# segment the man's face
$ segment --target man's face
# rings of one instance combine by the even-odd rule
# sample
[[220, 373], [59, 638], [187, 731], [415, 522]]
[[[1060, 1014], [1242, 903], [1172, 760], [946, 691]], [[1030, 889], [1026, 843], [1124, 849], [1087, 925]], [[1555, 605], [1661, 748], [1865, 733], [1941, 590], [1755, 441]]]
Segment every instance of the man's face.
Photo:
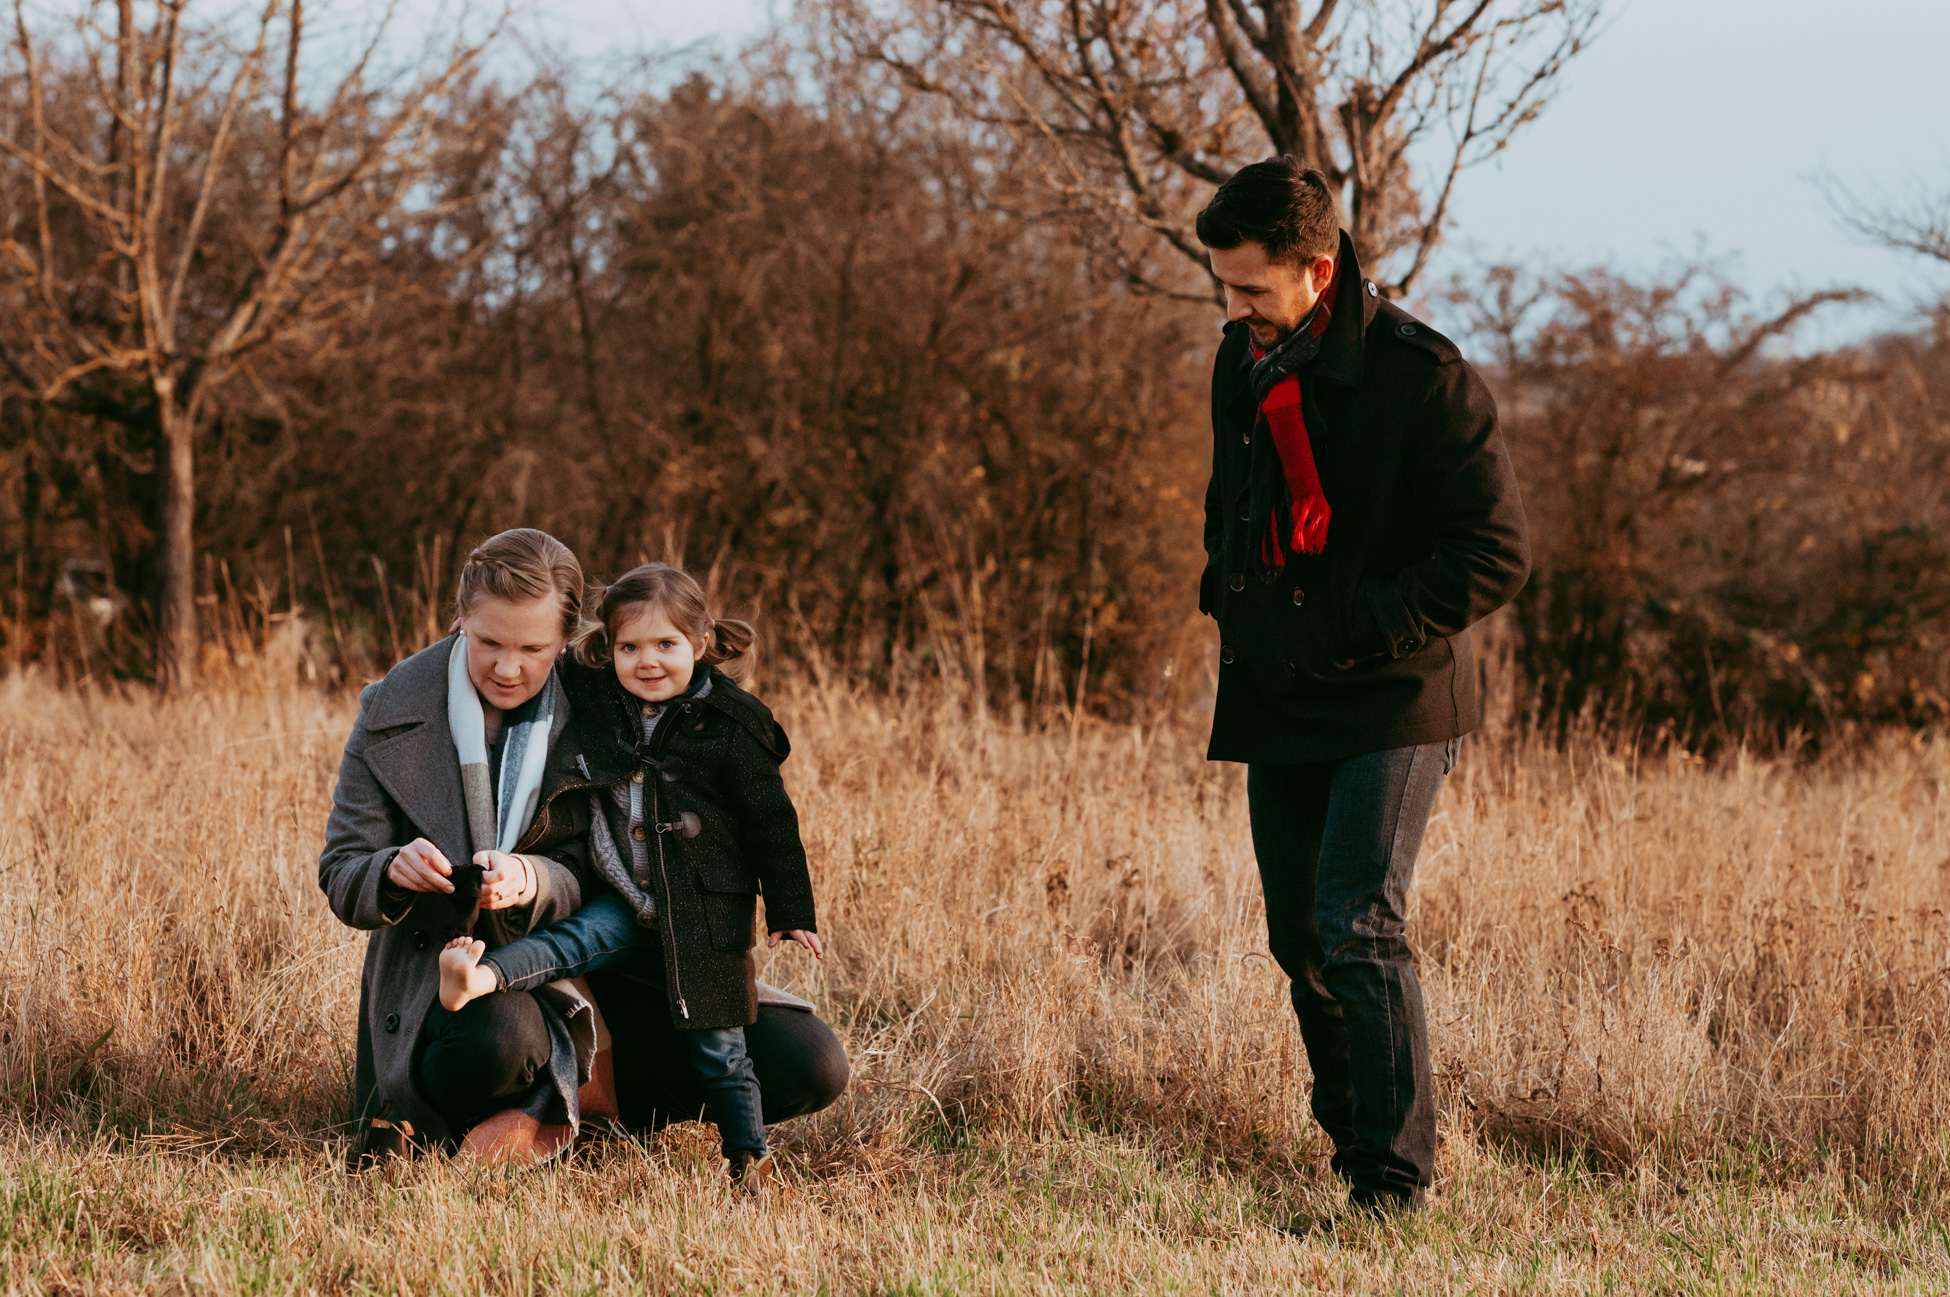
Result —
[[1334, 276], [1335, 258], [1325, 256], [1297, 264], [1269, 260], [1264, 244], [1246, 240], [1232, 249], [1208, 248], [1211, 270], [1224, 287], [1228, 321], [1246, 321], [1256, 347], [1265, 352], [1287, 338], [1312, 310]]

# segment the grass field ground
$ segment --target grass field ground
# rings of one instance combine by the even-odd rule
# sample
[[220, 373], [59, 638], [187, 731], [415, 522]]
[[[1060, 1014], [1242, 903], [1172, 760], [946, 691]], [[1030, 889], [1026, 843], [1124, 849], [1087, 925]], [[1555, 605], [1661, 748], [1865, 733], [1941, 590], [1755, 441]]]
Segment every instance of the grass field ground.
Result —
[[990, 1137], [878, 1171], [864, 1165], [815, 1176], [800, 1165], [775, 1203], [761, 1209], [729, 1199], [707, 1139], [684, 1132], [647, 1151], [614, 1147], [546, 1172], [523, 1175], [446, 1165], [425, 1165], [395, 1182], [348, 1179], [328, 1154], [234, 1157], [179, 1147], [14, 1139], [3, 1184], [13, 1223], [7, 1258], [9, 1287], [22, 1292], [628, 1293], [829, 1292], [892, 1293], [1794, 1293], [1943, 1292], [1950, 1261], [1938, 1224], [1924, 1218], [1877, 1220], [1831, 1184], [1775, 1184], [1743, 1167], [1685, 1191], [1497, 1156], [1452, 1139], [1436, 1209], [1402, 1225], [1353, 1225], [1301, 1240], [1273, 1233], [1267, 1220], [1328, 1208], [1335, 1199], [1319, 1181], [1163, 1159], [1141, 1145], [1092, 1134], [1012, 1142]]
[[[0, 1270], [10, 1292], [735, 1292], [1940, 1292], [1950, 1276], [1950, 957], [1950, 746], [1889, 738], [1803, 764], [1626, 751], [1589, 739], [1554, 749], [1509, 732], [1474, 741], [1436, 807], [1414, 896], [1445, 1133], [1433, 1210], [1410, 1222], [1330, 1224], [1338, 1198], [1305, 1106], [1306, 1070], [1281, 978], [1267, 959], [1238, 769], [1204, 764], [1196, 724], [1027, 728], [925, 692], [898, 700], [795, 687], [771, 691], [796, 740], [788, 778], [802, 813], [832, 955], [823, 964], [771, 955], [771, 977], [815, 998], [849, 1043], [856, 1081], [841, 1104], [776, 1132], [788, 1167], [770, 1205], [735, 1204], [722, 1188], [704, 1127], [676, 1126], [648, 1145], [596, 1144], [567, 1165], [530, 1174], [425, 1162], [392, 1179], [346, 1177], [337, 1162], [361, 940], [325, 911], [312, 871], [350, 705], [258, 674], [173, 702], [48, 688], [31, 674], [0, 683], [0, 1195]], [[1299, 1239], [1272, 1228], [1297, 1216], [1323, 1227]]]

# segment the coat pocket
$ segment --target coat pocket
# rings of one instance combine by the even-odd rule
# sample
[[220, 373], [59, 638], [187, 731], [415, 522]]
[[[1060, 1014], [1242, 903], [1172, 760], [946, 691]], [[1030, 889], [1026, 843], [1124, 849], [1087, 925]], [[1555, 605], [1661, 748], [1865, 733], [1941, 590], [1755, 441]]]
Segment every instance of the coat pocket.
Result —
[[1282, 669], [1290, 679], [1319, 682], [1331, 681], [1345, 674], [1366, 656], [1357, 647], [1360, 622], [1358, 588], [1336, 577], [1322, 566], [1302, 575], [1300, 580], [1283, 583], [1270, 592], [1271, 611], [1282, 647]]
[[746, 870], [719, 865], [698, 868], [695, 874], [713, 948], [722, 951], [741, 951], [751, 948], [755, 942], [754, 927], [757, 897], [756, 883]]

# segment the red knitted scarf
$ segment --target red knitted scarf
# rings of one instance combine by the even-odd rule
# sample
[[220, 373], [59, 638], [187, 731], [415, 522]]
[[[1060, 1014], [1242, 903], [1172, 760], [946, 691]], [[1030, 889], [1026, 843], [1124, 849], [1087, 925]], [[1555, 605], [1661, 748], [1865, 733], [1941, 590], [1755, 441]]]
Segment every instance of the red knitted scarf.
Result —
[[[1292, 504], [1292, 531], [1287, 545], [1295, 553], [1318, 554], [1325, 548], [1331, 509], [1321, 486], [1304, 419], [1301, 388], [1298, 374], [1290, 374], [1273, 385], [1259, 406], [1260, 420], [1270, 432], [1288, 486]], [[1329, 325], [1336, 279], [1330, 282], [1308, 320], [1301, 326], [1316, 339], [1324, 334]], [[1270, 517], [1268, 533], [1262, 543], [1262, 560], [1274, 567], [1284, 567], [1285, 557], [1277, 508]], [[1267, 354], [1248, 338], [1255, 362]]]

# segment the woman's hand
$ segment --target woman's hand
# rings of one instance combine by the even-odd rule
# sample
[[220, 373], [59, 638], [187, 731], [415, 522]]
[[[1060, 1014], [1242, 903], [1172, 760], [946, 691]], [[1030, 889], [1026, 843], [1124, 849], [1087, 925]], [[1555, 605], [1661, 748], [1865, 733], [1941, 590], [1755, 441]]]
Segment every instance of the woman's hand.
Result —
[[453, 869], [442, 852], [426, 838], [417, 838], [397, 852], [388, 867], [388, 878], [393, 884], [407, 891], [429, 893], [452, 893], [455, 887], [449, 879]]
[[819, 958], [823, 959], [823, 946], [817, 934], [810, 931], [794, 929], [771, 932], [768, 941], [768, 947], [776, 947], [782, 937], [796, 942]]
[[535, 898], [537, 887], [534, 870], [525, 857], [496, 851], [480, 851], [474, 855], [473, 862], [485, 868], [481, 883], [480, 903], [482, 909], [491, 910], [514, 908], [531, 903]]

